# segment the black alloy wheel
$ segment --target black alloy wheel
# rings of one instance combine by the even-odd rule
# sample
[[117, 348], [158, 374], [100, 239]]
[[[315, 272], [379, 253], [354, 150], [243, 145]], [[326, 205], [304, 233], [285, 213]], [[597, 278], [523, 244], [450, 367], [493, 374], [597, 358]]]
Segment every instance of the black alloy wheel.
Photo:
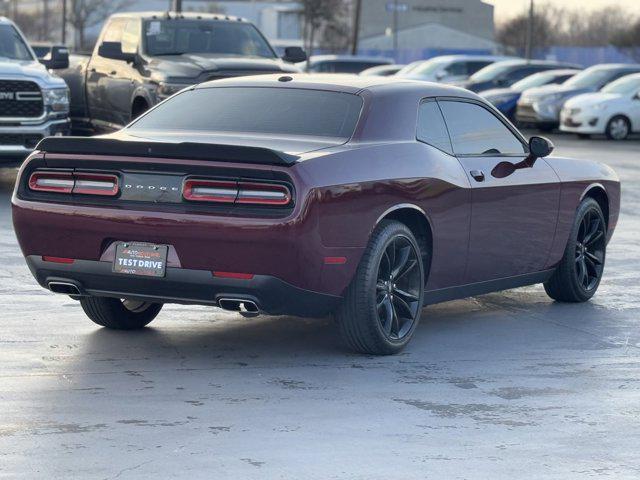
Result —
[[601, 208], [597, 201], [592, 198], [585, 198], [578, 207], [574, 224], [567, 243], [563, 257], [557, 266], [552, 276], [544, 284], [546, 292], [552, 299], [563, 302], [584, 302], [590, 299], [598, 289], [604, 270], [607, 240], [607, 224]]
[[345, 292], [343, 300], [335, 315], [339, 327], [346, 343], [352, 350], [362, 353], [380, 355], [394, 354], [402, 350], [412, 338], [420, 319], [424, 295], [425, 275], [423, 263], [428, 265], [431, 250], [425, 235], [418, 242], [412, 231], [406, 224], [393, 220], [383, 220], [375, 229], [363, 254], [354, 277]]
[[392, 340], [400, 340], [410, 332], [421, 308], [420, 302], [421, 298], [422, 278], [418, 262], [418, 253], [407, 237], [399, 236], [393, 238], [385, 249], [379, 264], [376, 287], [376, 307], [378, 315], [378, 321], [385, 334]]
[[593, 290], [598, 285], [602, 275], [604, 264], [604, 255], [606, 243], [606, 237], [604, 221], [596, 212], [590, 210], [585, 213], [580, 224], [576, 241], [575, 256], [575, 271], [578, 282], [586, 292]]

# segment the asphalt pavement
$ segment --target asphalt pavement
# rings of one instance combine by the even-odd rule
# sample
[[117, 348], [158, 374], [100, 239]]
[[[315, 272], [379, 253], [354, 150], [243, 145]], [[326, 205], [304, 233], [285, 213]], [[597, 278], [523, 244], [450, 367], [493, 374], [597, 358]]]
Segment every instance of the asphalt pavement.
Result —
[[614, 167], [623, 181], [622, 210], [618, 228], [609, 247], [604, 279], [597, 295], [588, 304], [553, 304], [540, 285], [427, 307], [412, 343], [403, 353], [389, 358], [352, 355], [340, 345], [332, 321], [276, 317], [246, 318], [211, 307], [167, 306], [149, 328], [135, 332], [117, 332], [99, 328], [85, 317], [77, 301], [42, 290], [33, 280], [23, 260], [11, 226], [10, 199], [15, 169], [0, 171], [0, 478], [165, 479], [171, 478], [262, 479], [582, 479], [587, 478], [640, 479], [640, 141], [579, 140], [571, 136], [552, 136], [559, 155], [598, 159]]

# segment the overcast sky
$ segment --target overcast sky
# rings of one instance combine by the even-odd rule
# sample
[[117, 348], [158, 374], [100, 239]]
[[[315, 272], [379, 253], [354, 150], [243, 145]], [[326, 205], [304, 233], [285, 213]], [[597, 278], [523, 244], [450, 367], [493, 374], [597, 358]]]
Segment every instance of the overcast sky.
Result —
[[[534, 0], [534, 5], [538, 4], [542, 5], [546, 3], [561, 5], [571, 8], [599, 9], [609, 6], [618, 5], [627, 9], [635, 14], [640, 13], [640, 0], [541, 0]], [[513, 16], [527, 9], [529, 4], [529, 0], [482, 0], [495, 6], [495, 20], [499, 22], [505, 19]]]

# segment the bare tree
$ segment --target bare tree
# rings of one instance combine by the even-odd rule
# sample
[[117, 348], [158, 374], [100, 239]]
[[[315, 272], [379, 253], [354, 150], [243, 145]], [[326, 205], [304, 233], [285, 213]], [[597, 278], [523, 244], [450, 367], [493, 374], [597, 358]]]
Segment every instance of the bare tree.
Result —
[[[313, 53], [313, 48], [320, 37], [324, 42], [328, 38], [331, 43], [337, 43], [336, 40], [346, 35], [348, 43], [348, 27], [344, 28], [336, 28], [338, 24], [343, 23], [349, 19], [346, 13], [347, 3], [343, 0], [301, 0], [303, 24], [303, 36], [306, 50], [309, 55]], [[322, 35], [324, 30], [326, 30], [327, 35]]]
[[83, 50], [88, 47], [85, 36], [86, 29], [96, 25], [105, 20], [108, 16], [129, 4], [130, 0], [70, 0], [67, 18], [69, 22], [74, 28], [77, 33], [78, 39], [76, 49]]
[[[618, 32], [627, 30], [636, 18], [634, 13], [619, 7], [608, 7], [594, 11], [588, 11], [537, 3], [534, 16], [533, 43], [533, 48], [545, 48], [553, 45], [576, 46], [603, 46], [610, 45]], [[496, 39], [505, 47], [519, 50], [525, 48], [528, 16], [524, 11], [522, 14], [512, 18], [497, 27]]]
[[615, 34], [612, 39], [612, 44], [622, 51], [628, 54], [639, 63], [640, 61], [640, 20], [638, 20], [626, 29]]
[[[533, 28], [531, 34], [531, 45], [532, 49], [548, 47], [556, 43], [558, 28], [558, 17], [556, 9], [544, 7], [544, 9], [538, 8], [534, 11], [533, 18]], [[529, 12], [524, 12], [498, 26], [496, 30], [496, 38], [498, 42], [509, 49], [522, 50], [526, 49], [529, 21]]]

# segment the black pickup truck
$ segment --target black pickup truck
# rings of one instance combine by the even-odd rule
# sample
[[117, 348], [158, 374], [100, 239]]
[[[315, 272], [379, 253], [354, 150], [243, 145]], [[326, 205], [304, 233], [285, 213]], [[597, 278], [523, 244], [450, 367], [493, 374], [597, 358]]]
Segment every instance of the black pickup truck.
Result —
[[106, 23], [90, 56], [71, 55], [69, 68], [56, 71], [68, 84], [71, 94], [71, 117], [73, 130], [78, 133], [104, 133], [117, 130], [151, 107], [180, 90], [194, 84], [214, 79], [257, 74], [300, 71], [292, 63], [304, 61], [307, 55], [298, 47], [286, 47], [284, 56], [279, 58], [267, 40], [253, 24], [238, 18], [211, 14], [191, 13], [165, 13], [133, 12], [112, 15]]

